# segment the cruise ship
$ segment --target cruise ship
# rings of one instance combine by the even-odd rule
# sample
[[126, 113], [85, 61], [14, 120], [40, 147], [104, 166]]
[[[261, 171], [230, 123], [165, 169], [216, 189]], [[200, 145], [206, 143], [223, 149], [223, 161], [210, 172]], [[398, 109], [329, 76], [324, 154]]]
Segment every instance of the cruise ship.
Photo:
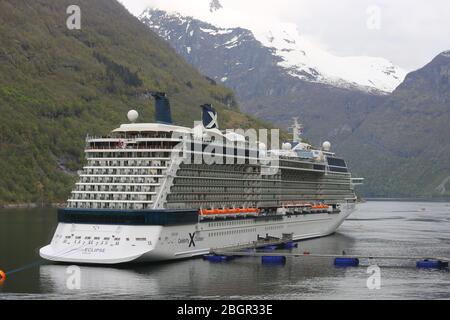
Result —
[[[201, 120], [190, 127], [179, 126], [172, 123], [169, 101], [165, 93], [150, 93], [155, 101], [155, 123], [137, 123], [138, 113], [134, 110], [128, 112], [129, 123], [123, 124], [105, 137], [86, 136], [86, 165], [79, 172], [79, 178], [64, 208], [58, 210], [58, 224], [50, 244], [40, 249], [40, 256], [45, 259], [58, 262], [92, 264], [119, 264], [123, 263], [161, 261], [188, 258], [207, 254], [214, 250], [250, 245], [262, 237], [284, 238], [287, 234], [293, 241], [331, 235], [355, 208], [356, 199], [354, 187], [359, 181], [352, 177], [344, 160], [333, 153], [329, 142], [325, 141], [319, 149], [302, 140], [302, 125], [295, 118], [292, 140], [282, 143], [280, 148], [268, 148], [267, 144], [229, 130], [219, 131], [216, 110], [209, 104], [201, 105]], [[278, 142], [272, 137], [271, 145]]]

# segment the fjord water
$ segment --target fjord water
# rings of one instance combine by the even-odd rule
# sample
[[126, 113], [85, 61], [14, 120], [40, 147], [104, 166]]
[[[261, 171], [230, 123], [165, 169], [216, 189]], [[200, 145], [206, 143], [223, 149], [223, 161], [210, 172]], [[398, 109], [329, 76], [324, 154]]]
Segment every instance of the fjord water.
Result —
[[[11, 210], [0, 210], [0, 268], [8, 273], [7, 279], [0, 287], [0, 299], [187, 299], [389, 299], [450, 299], [450, 274], [448, 270], [417, 270], [414, 261], [361, 260], [361, 266], [356, 268], [337, 268], [333, 266], [333, 260], [328, 258], [288, 258], [285, 265], [262, 265], [259, 258], [241, 258], [225, 263], [212, 263], [198, 259], [148, 265], [131, 265], [119, 267], [101, 267], [81, 266], [81, 289], [69, 290], [67, 286], [67, 265], [59, 265], [45, 262], [38, 257], [38, 249], [49, 242], [56, 225], [56, 209], [15, 209]], [[299, 242], [299, 248], [292, 250], [302, 252], [306, 250], [312, 253], [336, 253], [376, 255], [420, 255], [450, 257], [450, 202], [382, 202], [374, 201], [359, 204], [356, 212], [331, 236]], [[381, 288], [369, 290], [366, 284], [371, 274], [367, 272], [367, 266], [377, 264], [381, 271]]]

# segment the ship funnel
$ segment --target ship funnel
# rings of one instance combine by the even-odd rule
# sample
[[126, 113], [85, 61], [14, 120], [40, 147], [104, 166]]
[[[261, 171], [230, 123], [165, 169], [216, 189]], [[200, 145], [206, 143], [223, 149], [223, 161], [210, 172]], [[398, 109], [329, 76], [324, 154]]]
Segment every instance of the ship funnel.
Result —
[[202, 110], [202, 119], [203, 127], [206, 129], [218, 129], [217, 114], [217, 113], [211, 104], [205, 104], [201, 106]]
[[155, 100], [155, 121], [158, 123], [168, 124], [172, 124], [172, 120], [169, 100], [168, 99], [165, 93], [161, 92], [157, 92], [155, 93], [151, 93]]

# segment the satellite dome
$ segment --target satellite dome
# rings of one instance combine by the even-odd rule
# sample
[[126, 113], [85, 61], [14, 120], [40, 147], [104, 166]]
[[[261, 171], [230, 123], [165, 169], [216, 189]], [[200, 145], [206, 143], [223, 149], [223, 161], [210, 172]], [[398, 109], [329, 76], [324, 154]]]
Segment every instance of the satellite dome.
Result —
[[324, 151], [329, 151], [331, 147], [331, 143], [329, 141], [325, 141], [324, 143], [323, 141], [322, 148]]
[[137, 111], [135, 110], [130, 110], [127, 115], [128, 120], [133, 123], [136, 121], [139, 115]]
[[291, 150], [292, 148], [292, 147], [291, 143], [287, 142], [286, 142], [282, 144], [282, 149], [285, 150]]

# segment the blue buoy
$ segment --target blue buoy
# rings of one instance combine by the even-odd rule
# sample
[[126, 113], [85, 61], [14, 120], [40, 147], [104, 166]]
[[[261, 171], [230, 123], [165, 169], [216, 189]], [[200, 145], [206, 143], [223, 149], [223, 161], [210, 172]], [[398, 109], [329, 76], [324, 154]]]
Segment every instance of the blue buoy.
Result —
[[285, 264], [286, 262], [286, 257], [284, 256], [262, 256], [261, 258], [261, 262], [264, 264]]
[[294, 242], [287, 242], [283, 244], [283, 248], [286, 249], [291, 249], [296, 248], [298, 247], [298, 243]]
[[444, 262], [439, 260], [435, 260], [423, 259], [425, 260], [420, 260], [416, 262], [416, 266], [417, 268], [426, 269], [441, 269], [448, 268], [449, 265], [448, 262]]
[[334, 261], [334, 265], [340, 267], [355, 267], [359, 265], [359, 260], [358, 258], [354, 258], [348, 257], [349, 258], [340, 257], [336, 257]]
[[231, 256], [217, 255], [212, 254], [208, 254], [203, 256], [203, 259], [212, 262], [223, 262], [231, 260], [232, 258]]
[[263, 246], [262, 250], [269, 251], [275, 250], [277, 249], [277, 245], [268, 245], [264, 247]]

